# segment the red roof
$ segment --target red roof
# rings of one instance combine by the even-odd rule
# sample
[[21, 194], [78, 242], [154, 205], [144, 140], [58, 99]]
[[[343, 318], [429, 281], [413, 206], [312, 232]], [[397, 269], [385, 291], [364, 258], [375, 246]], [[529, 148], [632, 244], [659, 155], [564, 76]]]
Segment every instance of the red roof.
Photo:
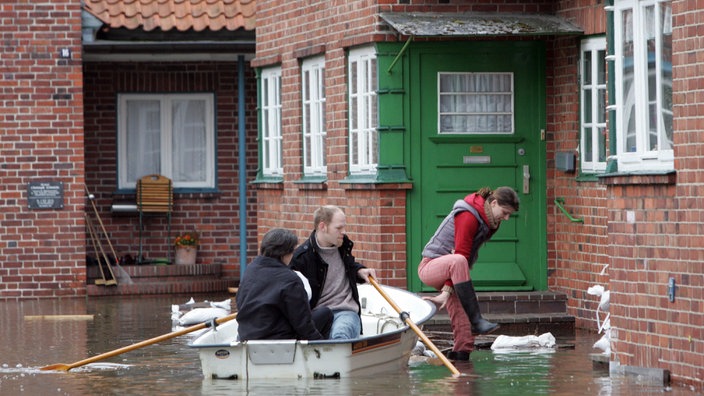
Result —
[[256, 19], [256, 0], [84, 0], [84, 9], [112, 28], [141, 29], [148, 31], [159, 29], [166, 31], [173, 29], [180, 31], [194, 30], [201, 31], [208, 29], [212, 31], [218, 31], [224, 29], [232, 31], [242, 28], [246, 30], [254, 30]]

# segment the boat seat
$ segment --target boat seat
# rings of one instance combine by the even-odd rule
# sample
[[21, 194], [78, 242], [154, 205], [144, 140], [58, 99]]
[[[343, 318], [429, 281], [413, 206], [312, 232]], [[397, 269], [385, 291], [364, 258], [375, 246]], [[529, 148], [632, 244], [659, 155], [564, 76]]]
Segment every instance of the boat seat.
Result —
[[171, 179], [159, 174], [152, 174], [144, 176], [137, 181], [136, 196], [137, 211], [139, 212], [139, 252], [137, 260], [139, 264], [144, 264], [143, 251], [143, 244], [145, 216], [149, 215], [156, 216], [166, 216], [168, 227], [166, 236], [167, 242], [168, 261], [171, 262], [171, 216], [173, 208], [173, 187]]

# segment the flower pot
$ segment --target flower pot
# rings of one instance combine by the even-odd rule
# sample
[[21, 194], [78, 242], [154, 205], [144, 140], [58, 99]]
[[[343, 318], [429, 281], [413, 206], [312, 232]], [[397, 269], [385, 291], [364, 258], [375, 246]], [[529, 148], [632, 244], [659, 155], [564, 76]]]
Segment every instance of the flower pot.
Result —
[[180, 265], [180, 264], [191, 265], [195, 264], [196, 260], [196, 255], [197, 249], [194, 247], [177, 247], [175, 254], [175, 264]]

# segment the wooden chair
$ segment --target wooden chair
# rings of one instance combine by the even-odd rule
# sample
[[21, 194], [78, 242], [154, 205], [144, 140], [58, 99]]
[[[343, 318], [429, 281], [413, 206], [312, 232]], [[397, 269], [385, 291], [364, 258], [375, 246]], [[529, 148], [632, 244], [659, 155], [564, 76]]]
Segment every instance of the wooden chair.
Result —
[[171, 215], [173, 207], [173, 188], [171, 179], [161, 175], [155, 174], [143, 176], [137, 181], [136, 196], [137, 207], [139, 214], [139, 236], [140, 240], [139, 249], [139, 254], [137, 259], [140, 264], [144, 262], [142, 251], [143, 247], [143, 235], [145, 214], [167, 216], [168, 229], [167, 234], [168, 256], [168, 261], [171, 262]]

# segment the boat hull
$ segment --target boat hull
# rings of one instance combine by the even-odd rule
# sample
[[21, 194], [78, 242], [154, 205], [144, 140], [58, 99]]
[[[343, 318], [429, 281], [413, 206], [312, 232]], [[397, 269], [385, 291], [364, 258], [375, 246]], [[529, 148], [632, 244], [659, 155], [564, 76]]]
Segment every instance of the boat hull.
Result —
[[[283, 340], [263, 340], [240, 342], [236, 340], [237, 324], [235, 320], [223, 324], [200, 336], [188, 346], [198, 348], [203, 374], [207, 378], [234, 379], [257, 378], [337, 378], [368, 375], [401, 370], [407, 367], [409, 356], [417, 341], [416, 333], [399, 319], [392, 307], [370, 285], [360, 285], [364, 337], [343, 342], [335, 340], [309, 341]], [[419, 326], [435, 314], [435, 306], [404, 290], [383, 286], [386, 292], [403, 311], [408, 312], [412, 320]]]

